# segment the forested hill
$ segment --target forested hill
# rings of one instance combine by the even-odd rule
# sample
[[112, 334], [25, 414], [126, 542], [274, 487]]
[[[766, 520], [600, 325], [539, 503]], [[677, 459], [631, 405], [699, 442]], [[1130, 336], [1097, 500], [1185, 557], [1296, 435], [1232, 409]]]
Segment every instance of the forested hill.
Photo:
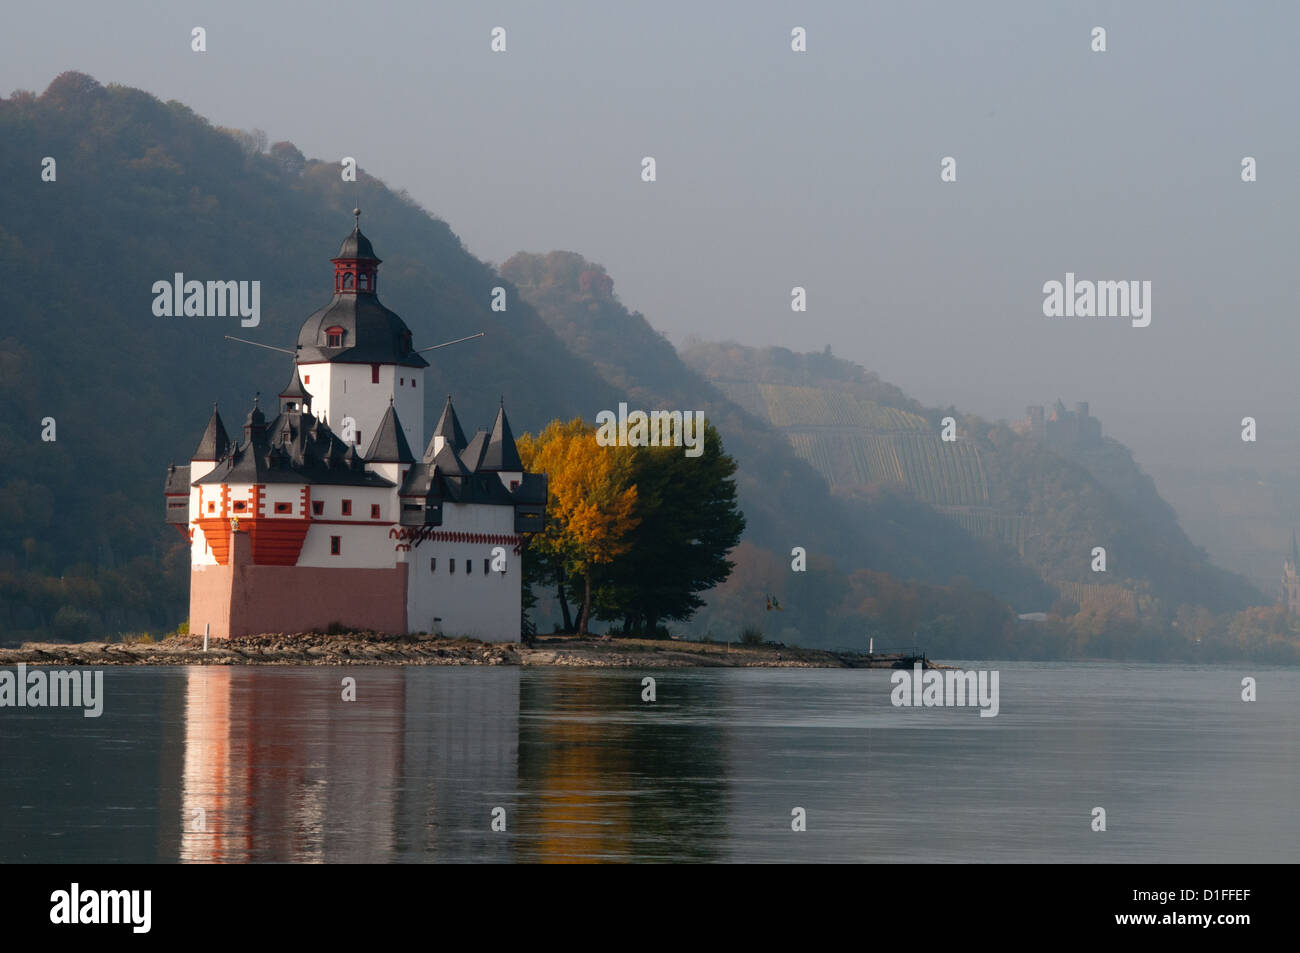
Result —
[[[380, 296], [413, 330], [416, 348], [486, 330], [486, 338], [430, 354], [426, 415], [432, 421], [445, 393], [452, 393], [466, 427], [487, 427], [502, 395], [516, 433], [536, 430], [552, 418], [594, 417], [626, 400], [632, 407], [705, 410], [739, 463], [740, 500], [750, 527], [736, 555], [737, 571], [714, 595], [699, 625], [733, 629], [764, 610], [764, 594], [782, 598], [779, 637], [817, 644], [870, 623], [906, 633], [930, 625], [932, 643], [971, 654], [1006, 650], [1016, 610], [1046, 609], [1078, 573], [1058, 571], [1092, 537], [1116, 539], [1114, 569], [1156, 593], [1222, 609], [1252, 599], [1165, 527], [1150, 535], [1086, 467], [1024, 444], [1004, 430], [962, 417], [962, 434], [984, 461], [982, 484], [970, 476], [968, 447], [961, 493], [983, 486], [991, 508], [1040, 515], [1059, 550], [1028, 560], [993, 518], [943, 507], [985, 507], [984, 502], [936, 502], [945, 482], [931, 479], [928, 491], [905, 479], [841, 486], [838, 459], [801, 446], [788, 419], [772, 414], [762, 387], [794, 388], [783, 404], [851, 390], [856, 413], [887, 407], [901, 428], [938, 426], [938, 415], [863, 370], [825, 356], [731, 349], [755, 371], [718, 375], [696, 350], [689, 367], [643, 317], [619, 304], [605, 271], [570, 253], [516, 257], [498, 272], [469, 254], [447, 224], [360, 170], [358, 183], [342, 182], [338, 162], [307, 159], [290, 143], [214, 127], [182, 104], [65, 72], [42, 95], [20, 92], [0, 101], [0, 175], [7, 186], [0, 216], [0, 264], [9, 284], [0, 339], [0, 642], [35, 636], [70, 638], [173, 626], [184, 618], [189, 556], [178, 534], [163, 522], [161, 491], [166, 465], [192, 455], [215, 399], [230, 429], [237, 429], [259, 390], [270, 402], [292, 373], [288, 355], [223, 340], [227, 333], [277, 347], [292, 346], [303, 320], [330, 299], [334, 256], [361, 201], [365, 229], [381, 259]], [[243, 328], [239, 318], [155, 317], [152, 286], [180, 271], [187, 279], [261, 282], [261, 321]], [[791, 573], [793, 547], [807, 549], [809, 572]], [[492, 311], [493, 288], [507, 286], [508, 309]], [[48, 418], [55, 421], [55, 440], [42, 440]]]
[[[361, 195], [365, 230], [381, 259], [380, 296], [412, 328], [416, 348], [486, 330], [486, 338], [430, 353], [426, 418], [433, 421], [445, 395], [452, 392], [466, 427], [489, 427], [502, 394], [516, 432], [536, 429], [554, 416], [593, 415], [618, 399], [618, 391], [564, 345], [525, 302], [514, 301], [504, 314], [490, 310], [492, 288], [502, 283], [492, 269], [468, 254], [449, 226], [361, 171], [359, 184], [342, 182], [338, 163], [307, 160], [293, 147], [214, 127], [183, 105], [67, 72], [39, 96], [21, 92], [0, 101], [0, 174], [6, 184], [0, 223], [0, 266], [10, 282], [0, 332], [0, 636], [50, 631], [73, 638], [93, 632], [173, 626], [184, 618], [188, 568], [175, 531], [162, 522], [161, 489], [166, 465], [192, 455], [216, 399], [229, 428], [238, 428], [258, 392], [272, 396], [291, 379], [291, 357], [223, 340], [225, 334], [291, 348], [305, 318], [331, 299], [333, 257], [353, 225], [352, 209]], [[258, 327], [241, 328], [239, 318], [154, 317], [152, 284], [180, 272], [198, 280], [260, 280], [262, 318]], [[55, 181], [41, 181], [43, 157], [55, 159]], [[56, 420], [55, 441], [42, 441], [42, 419]]]

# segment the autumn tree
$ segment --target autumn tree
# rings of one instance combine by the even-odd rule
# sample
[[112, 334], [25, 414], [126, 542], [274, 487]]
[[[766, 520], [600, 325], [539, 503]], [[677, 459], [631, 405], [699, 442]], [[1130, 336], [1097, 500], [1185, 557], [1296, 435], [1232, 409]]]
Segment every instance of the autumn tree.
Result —
[[554, 421], [535, 438], [525, 434], [517, 443], [526, 470], [545, 473], [548, 478], [547, 527], [534, 537], [529, 549], [563, 569], [568, 574], [584, 579], [583, 602], [577, 628], [578, 634], [586, 634], [591, 613], [593, 572], [629, 550], [628, 534], [639, 523], [636, 514], [637, 490], [632, 478], [633, 453], [629, 448], [600, 446], [595, 440], [595, 430], [578, 417], [568, 422]]
[[636, 526], [630, 531], [628, 553], [600, 569], [596, 612], [602, 618], [622, 620], [624, 633], [639, 631], [654, 637], [661, 620], [686, 620], [704, 603], [698, 594], [726, 580], [734, 565], [726, 557], [739, 541], [746, 523], [737, 506], [734, 459], [724, 453], [721, 439], [714, 425], [706, 423], [700, 456], [687, 456], [681, 446], [641, 447], [634, 451], [631, 462], [631, 478], [637, 487]]

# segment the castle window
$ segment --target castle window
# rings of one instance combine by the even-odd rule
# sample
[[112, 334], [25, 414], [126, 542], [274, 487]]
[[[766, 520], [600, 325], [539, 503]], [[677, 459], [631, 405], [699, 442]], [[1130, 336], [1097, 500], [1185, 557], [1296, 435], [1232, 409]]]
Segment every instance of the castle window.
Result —
[[484, 558], [484, 567], [483, 571], [485, 575], [488, 575], [490, 571], [490, 558]]
[[411, 382], [411, 385], [414, 389], [416, 386], [416, 380], [414, 377]]
[[208, 506], [208, 512], [210, 513], [215, 512], [215, 503], [209, 501]]
[[304, 384], [309, 384], [310, 382], [310, 375], [305, 375], [304, 378]]
[[327, 346], [333, 348], [341, 347], [343, 342], [344, 330], [341, 326], [333, 326], [326, 329], [325, 333], [327, 338]]
[[430, 559], [430, 569], [431, 573], [436, 572], [436, 566], [437, 560], [435, 556]]
[[352, 515], [351, 500], [346, 499], [342, 501], [342, 515], [347, 516]]
[[313, 515], [318, 516], [323, 515], [324, 507], [324, 501], [312, 501], [312, 509]]
[[244, 512], [246, 509], [246, 503], [243, 501], [237, 501], [233, 503], [233, 508], [235, 512]]
[[331, 536], [331, 555], [341, 555], [341, 536]]
[[405, 380], [406, 379], [402, 378], [399, 381], [399, 386], [404, 386], [405, 384]]
[[517, 489], [520, 484], [520, 480], [510, 480], [510, 489], [513, 491]]
[[371, 364], [372, 376], [372, 384], [379, 384], [379, 364]]
[[370, 510], [371, 519], [377, 520], [381, 518], [380, 509], [380, 504], [372, 504]]
[[353, 285], [353, 274], [350, 272], [346, 272], [343, 277], [343, 287], [346, 291], [352, 289]]
[[466, 573], [471, 575], [472, 571], [472, 559], [466, 559]]
[[358, 290], [368, 290], [368, 276], [363, 273], [358, 276]]
[[275, 513], [291, 513], [291, 504], [288, 502], [275, 502]]
[[449, 558], [448, 562], [449, 564], [449, 570], [450, 574], [455, 574], [455, 567], [456, 563], [454, 558]]

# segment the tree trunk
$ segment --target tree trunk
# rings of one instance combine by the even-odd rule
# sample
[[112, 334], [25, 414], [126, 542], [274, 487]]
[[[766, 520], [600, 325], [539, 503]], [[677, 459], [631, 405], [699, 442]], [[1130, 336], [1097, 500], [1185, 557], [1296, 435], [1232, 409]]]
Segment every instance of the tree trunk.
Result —
[[578, 635], [585, 635], [589, 632], [587, 628], [589, 618], [591, 599], [591, 574], [589, 570], [584, 576], [585, 586], [582, 610], [579, 622], [578, 631]]
[[565, 633], [573, 631], [573, 626], [570, 608], [565, 593], [565, 574], [562, 566], [557, 568], [556, 573], [558, 595], [562, 616], [563, 625]]

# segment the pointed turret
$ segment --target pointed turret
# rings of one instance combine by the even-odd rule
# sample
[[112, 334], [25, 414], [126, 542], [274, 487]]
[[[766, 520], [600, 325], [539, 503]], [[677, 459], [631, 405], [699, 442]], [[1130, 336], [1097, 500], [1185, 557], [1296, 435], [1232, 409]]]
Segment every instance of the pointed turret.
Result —
[[266, 418], [259, 406], [260, 392], [255, 395], [253, 408], [247, 416], [244, 423], [244, 434], [246, 442], [251, 443], [256, 439], [260, 439], [266, 430]]
[[291, 381], [279, 395], [281, 411], [301, 411], [306, 409], [310, 403], [311, 397], [304, 385], [299, 370], [295, 364], [293, 376]]
[[389, 406], [380, 422], [379, 427], [365, 454], [366, 461], [372, 463], [392, 463], [407, 464], [415, 462], [415, 458], [403, 431], [391, 400]]
[[502, 400], [481, 464], [477, 469], [485, 471], [522, 472], [523, 468], [512, 432], [505, 414]]
[[441, 443], [436, 443], [439, 437], [449, 444], [458, 452], [466, 448], [467, 442], [453, 407], [450, 393], [449, 394], [442, 414], [434, 430], [430, 446], [434, 455], [441, 449]]
[[217, 409], [217, 405], [214, 401], [212, 414], [197, 449], [192, 457], [194, 461], [215, 462], [226, 456], [230, 448], [230, 440]]

